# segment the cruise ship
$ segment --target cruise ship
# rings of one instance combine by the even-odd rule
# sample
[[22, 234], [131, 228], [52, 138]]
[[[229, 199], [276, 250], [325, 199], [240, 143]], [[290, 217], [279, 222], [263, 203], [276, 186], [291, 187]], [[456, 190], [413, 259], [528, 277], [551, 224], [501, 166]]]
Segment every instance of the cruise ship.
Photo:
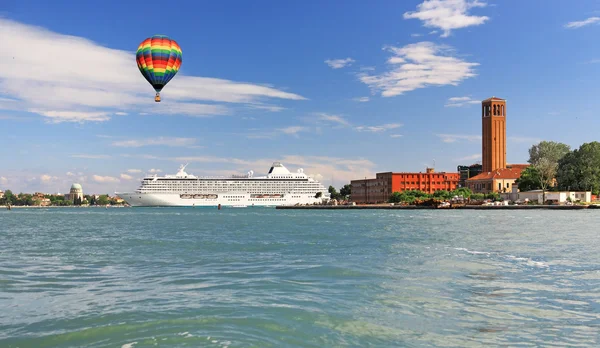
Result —
[[157, 175], [147, 176], [142, 180], [141, 185], [135, 192], [115, 193], [133, 207], [166, 206], [210, 206], [237, 207], [268, 206], [306, 204], [320, 203], [329, 200], [330, 196], [327, 189], [318, 181], [304, 173], [302, 167], [295, 173], [290, 172], [284, 165], [274, 161], [267, 175], [254, 177], [253, 170], [244, 175], [234, 175], [230, 177], [199, 177], [186, 173], [185, 169], [188, 165], [182, 165], [176, 175], [166, 175], [161, 177]]

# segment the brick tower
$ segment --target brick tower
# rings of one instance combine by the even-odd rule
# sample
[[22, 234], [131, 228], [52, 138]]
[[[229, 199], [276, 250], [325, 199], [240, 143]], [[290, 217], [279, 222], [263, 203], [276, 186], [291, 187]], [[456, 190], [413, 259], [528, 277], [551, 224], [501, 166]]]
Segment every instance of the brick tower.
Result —
[[506, 100], [499, 98], [493, 97], [482, 101], [482, 172], [491, 172], [497, 169], [506, 168]]

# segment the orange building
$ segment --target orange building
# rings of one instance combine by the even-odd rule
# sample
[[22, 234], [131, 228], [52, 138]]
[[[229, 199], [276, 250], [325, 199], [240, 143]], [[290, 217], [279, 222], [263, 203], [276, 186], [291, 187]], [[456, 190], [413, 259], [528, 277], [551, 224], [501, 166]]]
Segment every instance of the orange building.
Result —
[[497, 97], [493, 97], [482, 101], [482, 173], [466, 180], [466, 186], [476, 193], [511, 192], [513, 186], [523, 170], [529, 166], [528, 164], [519, 164], [507, 165], [506, 156], [506, 100]]
[[518, 165], [513, 168], [500, 168], [493, 171], [480, 174], [467, 180], [467, 186], [472, 192], [485, 194], [495, 192], [503, 193], [512, 192], [513, 186], [515, 182], [520, 176], [523, 169], [521, 165]]
[[391, 172], [377, 173], [375, 179], [368, 179], [352, 180], [351, 185], [352, 189], [351, 200], [358, 203], [380, 203], [387, 202], [390, 196], [394, 192], [402, 192], [408, 190], [419, 190], [430, 194], [440, 190], [452, 191], [458, 187], [459, 177], [459, 173], [435, 172], [433, 168], [427, 168], [426, 173], [405, 173], [401, 172], [397, 173]]
[[506, 100], [499, 98], [493, 97], [482, 101], [482, 173], [489, 172], [501, 168], [506, 168]]

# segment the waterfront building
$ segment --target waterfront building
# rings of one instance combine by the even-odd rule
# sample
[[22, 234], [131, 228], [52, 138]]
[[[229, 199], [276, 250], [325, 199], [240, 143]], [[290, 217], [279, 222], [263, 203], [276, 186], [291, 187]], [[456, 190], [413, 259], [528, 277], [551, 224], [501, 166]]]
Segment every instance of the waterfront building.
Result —
[[493, 171], [480, 174], [467, 180], [467, 186], [473, 193], [482, 193], [486, 194], [496, 192], [512, 192], [513, 186], [517, 187], [515, 181], [520, 177], [522, 169], [518, 168], [501, 168]]
[[508, 192], [512, 192], [512, 187], [515, 182], [520, 176], [522, 170], [529, 166], [528, 164], [519, 164], [507, 165], [506, 154], [506, 100], [501, 98], [493, 97], [482, 101], [482, 170], [480, 174], [470, 177], [466, 181], [465, 186], [477, 193]]
[[[590, 191], [562, 191], [556, 192], [546, 191], [545, 195], [546, 203], [553, 204], [562, 204], [569, 201], [574, 202], [592, 202], [594, 198]], [[543, 190], [535, 190], [522, 192], [512, 191], [514, 192], [502, 194], [502, 197], [506, 200], [522, 203], [528, 201], [532, 202], [534, 201], [544, 205], [543, 198], [544, 200]]]
[[482, 173], [482, 164], [478, 163], [468, 166], [464, 165], [460, 165], [456, 168], [459, 174], [459, 187], [467, 187], [466, 183], [468, 179]]
[[70, 201], [74, 203], [78, 202], [82, 202], [84, 198], [83, 193], [82, 186], [77, 183], [73, 183], [71, 187], [69, 194], [65, 194], [65, 200]]
[[0, 192], [0, 199], [4, 198], [4, 193], [1, 189]]
[[421, 172], [389, 172], [377, 173], [375, 178], [352, 180], [351, 185], [352, 189], [351, 200], [357, 203], [386, 203], [393, 192], [401, 192], [409, 190], [419, 190], [431, 194], [439, 190], [445, 190], [450, 191], [454, 190], [458, 187], [459, 177], [459, 173], [443, 172], [435, 172], [433, 168], [427, 168], [425, 173]]

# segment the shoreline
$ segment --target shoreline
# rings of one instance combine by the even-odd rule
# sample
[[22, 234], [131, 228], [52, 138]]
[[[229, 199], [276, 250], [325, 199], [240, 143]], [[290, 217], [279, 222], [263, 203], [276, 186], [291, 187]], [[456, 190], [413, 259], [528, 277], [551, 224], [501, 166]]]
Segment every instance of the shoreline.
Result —
[[491, 206], [477, 205], [466, 205], [462, 206], [438, 208], [434, 206], [423, 206], [407, 205], [403, 206], [379, 205], [354, 205], [356, 206], [347, 205], [329, 206], [325, 205], [303, 206], [277, 206], [276, 209], [296, 209], [300, 210], [305, 209], [344, 210], [350, 210], [354, 209], [361, 210], [383, 209], [388, 210], [454, 210], [458, 209], [467, 210], [539, 210], [543, 209], [548, 210], [573, 210], [596, 209], [600, 209], [600, 205], [595, 205], [590, 205], [506, 205]]

